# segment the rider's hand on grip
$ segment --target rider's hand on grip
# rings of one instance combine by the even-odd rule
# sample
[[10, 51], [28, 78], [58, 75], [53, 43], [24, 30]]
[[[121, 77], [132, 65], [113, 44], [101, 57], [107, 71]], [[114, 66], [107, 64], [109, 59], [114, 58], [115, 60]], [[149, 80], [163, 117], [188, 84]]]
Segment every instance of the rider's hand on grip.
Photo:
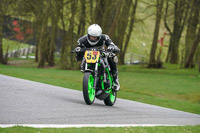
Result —
[[78, 53], [82, 50], [81, 49], [80, 47], [76, 47], [75, 50], [76, 53]]
[[108, 46], [107, 51], [109, 51], [113, 52], [115, 48], [112, 46]]

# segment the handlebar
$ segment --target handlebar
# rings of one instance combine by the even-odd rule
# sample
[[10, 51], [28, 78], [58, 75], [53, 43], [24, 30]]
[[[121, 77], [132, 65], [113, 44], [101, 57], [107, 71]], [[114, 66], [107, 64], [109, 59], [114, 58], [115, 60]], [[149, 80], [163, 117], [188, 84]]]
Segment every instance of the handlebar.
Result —
[[[114, 51], [109, 49], [107, 49], [105, 50], [103, 46], [95, 46], [97, 47], [85, 48], [87, 47], [81, 48], [80, 53], [83, 53], [87, 50], [100, 51], [104, 53], [108, 53], [106, 52], [110, 53], [114, 53]], [[73, 49], [75, 50], [71, 50], [70, 53], [76, 53], [75, 49], [77, 48]], [[110, 54], [109, 53], [109, 55], [110, 55]]]

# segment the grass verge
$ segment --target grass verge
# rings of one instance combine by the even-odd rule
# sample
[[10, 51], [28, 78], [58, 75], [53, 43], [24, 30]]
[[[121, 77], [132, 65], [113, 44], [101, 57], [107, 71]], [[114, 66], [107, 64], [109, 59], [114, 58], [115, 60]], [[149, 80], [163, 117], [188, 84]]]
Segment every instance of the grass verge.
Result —
[[[119, 66], [119, 77], [121, 86], [121, 90], [118, 94], [118, 97], [131, 100], [157, 105], [184, 111], [193, 113], [200, 114], [200, 75], [196, 69], [179, 69], [175, 66], [168, 66], [167, 65], [168, 69], [146, 69], [139, 66]], [[17, 66], [12, 66], [0, 65], [0, 73], [11, 76], [21, 78], [35, 81], [49, 84], [78, 90], [82, 90], [82, 81], [83, 75], [80, 71], [72, 70], [62, 70], [54, 68], [43, 69], [39, 69], [34, 67], [34, 61], [26, 63], [30, 65], [25, 65], [25, 67]]]
[[80, 128], [43, 128], [44, 129], [25, 127], [20, 127], [4, 128], [0, 128], [0, 132], [3, 133], [55, 133], [78, 133], [76, 132], [86, 133], [90, 132], [101, 133], [109, 132], [110, 133], [126, 133], [130, 132], [139, 133], [176, 133], [199, 133], [200, 131], [200, 127], [199, 125], [197, 126], [182, 126], [166, 127], [162, 126], [154, 127], [130, 127], [110, 128], [112, 127], [104, 128], [86, 128], [88, 127]]

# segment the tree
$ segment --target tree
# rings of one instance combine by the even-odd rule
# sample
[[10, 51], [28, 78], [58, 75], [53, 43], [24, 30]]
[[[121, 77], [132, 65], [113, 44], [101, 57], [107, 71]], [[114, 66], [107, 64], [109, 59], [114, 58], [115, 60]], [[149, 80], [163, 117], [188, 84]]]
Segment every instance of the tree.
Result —
[[89, 23], [91, 24], [94, 23], [95, 19], [94, 16], [94, 12], [93, 14], [94, 10], [93, 2], [95, 2], [93, 0], [89, 0], [89, 5], [86, 7], [91, 7], [89, 9], [89, 13], [87, 13], [91, 16], [89, 17], [90, 19]]
[[198, 32], [196, 36], [192, 47], [190, 51], [190, 53], [185, 64], [185, 68], [193, 68], [194, 66], [193, 60], [195, 52], [199, 43], [200, 43], [200, 25], [198, 31]]
[[0, 63], [3, 64], [7, 64], [7, 59], [8, 58], [4, 57], [3, 52], [3, 28], [4, 20], [4, 16], [6, 13], [9, 5], [11, 1], [9, 0], [1, 0], [0, 3]]
[[174, 16], [173, 31], [171, 32], [172, 31], [168, 29], [169, 27], [167, 28], [171, 34], [170, 42], [168, 52], [166, 59], [167, 63], [170, 59], [170, 63], [175, 64], [177, 64], [179, 60], [179, 53], [178, 51], [179, 47], [179, 43], [181, 36], [181, 35], [183, 31], [187, 16], [189, 7], [188, 6], [186, 1], [184, 0], [176, 0], [174, 4]]
[[135, 17], [137, 6], [138, 0], [135, 0], [135, 2], [132, 8], [131, 18], [130, 21], [129, 25], [128, 34], [127, 34], [124, 46], [123, 57], [122, 55], [123, 59], [122, 62], [124, 62], [125, 55], [127, 51], [128, 45], [130, 40], [131, 34], [133, 30], [133, 28], [135, 21]]
[[[60, 10], [61, 2], [58, 2], [54, 0], [48, 0], [44, 1], [36, 0], [34, 1], [30, 1], [27, 5], [26, 7], [31, 8], [29, 9], [35, 16], [34, 26], [34, 32], [36, 35], [36, 50], [35, 54], [36, 58], [36, 62], [38, 62], [38, 67], [42, 69], [47, 61], [49, 66], [53, 66], [54, 64], [54, 59], [55, 47], [57, 31], [58, 27], [58, 23], [60, 15]], [[24, 0], [26, 5], [27, 1], [27, 0]], [[50, 27], [48, 25], [49, 23]]]
[[[45, 7], [44, 2], [44, 1], [37, 0], [28, 2], [28, 0], [24, 0], [26, 1], [24, 2], [29, 4], [25, 6], [27, 7], [33, 12], [34, 16], [34, 18], [33, 27], [36, 40], [35, 48], [36, 46], [35, 55], [35, 62], [38, 62], [39, 61], [39, 57], [41, 57], [39, 53], [39, 47], [40, 39], [41, 39], [40, 37], [43, 19], [44, 14], [43, 11], [44, 13], [44, 8], [42, 7]], [[45, 60], [46, 59], [43, 59], [44, 63], [42, 63], [43, 65], [37, 67], [44, 67]], [[43, 57], [45, 58], [45, 56]]]
[[2, 1], [0, 1], [0, 62], [1, 64], [5, 64], [3, 53], [3, 26], [4, 18], [3, 20], [4, 15], [3, 6], [4, 6]]
[[56, 44], [55, 46], [57, 34], [58, 24], [60, 16], [60, 9], [62, 5], [61, 4], [61, 3], [55, 0], [51, 0], [53, 1], [50, 1], [50, 8], [51, 6], [50, 14], [50, 18], [51, 26], [50, 33], [48, 37], [48, 42], [47, 46], [46, 59], [48, 63], [49, 66], [54, 66], [55, 62], [54, 61], [54, 56], [55, 50]]
[[37, 16], [40, 22], [40, 20], [41, 20], [39, 32], [39, 38], [38, 38], [39, 40], [37, 46], [38, 44], [38, 66], [39, 68], [43, 68], [45, 64], [46, 58], [46, 53], [48, 40], [47, 36], [48, 32], [47, 30], [48, 28], [47, 24], [48, 24], [49, 13], [50, 9], [50, 3], [44, 3], [45, 7], [43, 8], [42, 13], [41, 11], [38, 15], [37, 13]]
[[116, 45], [121, 49], [120, 54], [119, 62], [122, 64], [124, 63], [124, 60], [127, 49], [135, 20], [135, 16], [137, 7], [138, 0], [135, 0], [134, 4], [133, 1], [134, 0], [125, 0], [127, 1], [118, 0], [115, 2], [104, 0], [98, 0], [97, 2], [96, 0], [95, 17], [95, 23], [99, 24], [102, 28], [104, 33], [108, 34]]
[[200, 71], [200, 59], [199, 61], [199, 73]]
[[[115, 2], [107, 1], [103, 4], [107, 6], [106, 7], [105, 11], [103, 13], [103, 18], [105, 19], [101, 20], [101, 21], [104, 32], [106, 32], [111, 38], [116, 45], [121, 49], [120, 54], [119, 62], [122, 64], [124, 63], [124, 59], [125, 55], [129, 42], [130, 37], [133, 29], [134, 19], [135, 21], [135, 16], [137, 5], [138, 0], [135, 0], [135, 1], [134, 5], [132, 0], [120, 1], [122, 0], [118, 0]], [[130, 21], [128, 21], [129, 19], [130, 17]], [[131, 11], [132, 9], [132, 13]], [[108, 18], [110, 19], [107, 19]]]
[[115, 2], [110, 1], [106, 0], [97, 0], [96, 3], [96, 5], [94, 15], [94, 23], [95, 23], [99, 24], [102, 28], [103, 32], [109, 35], [111, 35], [110, 33], [110, 29], [114, 29], [112, 28], [111, 28], [115, 22], [115, 17], [119, 15], [119, 12], [121, 8], [120, 8], [122, 4], [123, 3], [119, 0], [118, 0]]
[[115, 28], [113, 33], [114, 35], [113, 39], [116, 44], [117, 44], [120, 49], [119, 63], [123, 64], [124, 62], [125, 49], [123, 44], [124, 42], [125, 37], [128, 24], [128, 21], [127, 21], [129, 17], [130, 13], [131, 6], [132, 4], [132, 0], [126, 0], [122, 5], [120, 15], [119, 13], [119, 18], [117, 22], [116, 28]]
[[97, 0], [96, 3], [95, 11], [95, 15], [94, 18], [95, 16], [95, 21], [93, 21], [99, 25], [102, 25], [103, 21], [104, 13], [106, 9], [105, 7], [107, 6], [105, 6], [106, 0]]
[[79, 1], [75, 0], [72, 0], [71, 3], [71, 16], [69, 22], [69, 26], [66, 38], [64, 40], [66, 41], [64, 42], [63, 43], [62, 49], [60, 62], [62, 70], [63, 69], [65, 69], [74, 67], [74, 56], [70, 54], [70, 51], [74, 49], [72, 48], [75, 48], [75, 42], [74, 44], [75, 39], [74, 30], [75, 17], [77, 9], [77, 2]]
[[78, 31], [77, 35], [78, 33], [78, 36], [83, 36], [85, 32], [86, 18], [86, 0], [81, 0], [81, 12], [79, 18], [79, 22]]
[[200, 6], [199, 2], [200, 4], [199, 0], [194, 0], [190, 3], [192, 3], [191, 8], [189, 9], [191, 9], [189, 14], [189, 18], [187, 26], [187, 30], [185, 40], [185, 60], [186, 60], [188, 56], [193, 43], [194, 43], [196, 32], [193, 31], [196, 31], [197, 27], [199, 20], [198, 22], [199, 12], [199, 6]]
[[[137, 6], [138, 0], [135, 0], [134, 5], [131, 0], [131, 3], [125, 3], [128, 5], [130, 4], [130, 7], [129, 6], [127, 7], [128, 6], [124, 7], [126, 6], [123, 7], [126, 8], [131, 8], [129, 9], [133, 11], [130, 13], [129, 13], [130, 11], [129, 10], [122, 12], [122, 16], [119, 17], [122, 18], [123, 22], [122, 20], [121, 23], [119, 22], [121, 21], [117, 22], [122, 25], [118, 25], [117, 29], [118, 33], [119, 34], [117, 34], [119, 38], [115, 37], [116, 38], [120, 41], [117, 41], [120, 49], [121, 49], [120, 54], [119, 62], [123, 64], [125, 63], [125, 54], [126, 54], [130, 39], [132, 31], [133, 31], [134, 21], [135, 23], [135, 17]], [[123, 18], [124, 13], [125, 14], [129, 15], [128, 16], [124, 16], [126, 18]], [[130, 21], [127, 21], [129, 18], [130, 16]], [[120, 33], [122, 33], [121, 37], [120, 34]], [[127, 22], [126, 24], [125, 19]], [[128, 33], [125, 32], [128, 31]], [[124, 10], [126, 9], [121, 9]]]
[[156, 60], [155, 57], [157, 46], [159, 31], [161, 18], [162, 16], [162, 11], [164, 0], [157, 0], [156, 11], [156, 21], [154, 29], [154, 34], [152, 44], [150, 56], [148, 67], [149, 68], [156, 68], [157, 66], [158, 65]]

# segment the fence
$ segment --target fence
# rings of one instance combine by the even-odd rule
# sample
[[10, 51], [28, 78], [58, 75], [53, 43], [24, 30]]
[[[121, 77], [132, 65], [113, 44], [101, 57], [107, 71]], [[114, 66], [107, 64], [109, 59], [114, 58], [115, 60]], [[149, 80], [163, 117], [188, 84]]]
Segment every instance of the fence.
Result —
[[138, 54], [134, 53], [127, 53], [125, 57], [125, 64], [145, 64], [147, 59], [145, 55]]
[[12, 57], [16, 58], [24, 56], [28, 57], [28, 55], [35, 52], [35, 47], [33, 46], [28, 47], [30, 48], [25, 48], [17, 50], [13, 50], [12, 52], [7, 53], [7, 57], [10, 58], [14, 58]]

